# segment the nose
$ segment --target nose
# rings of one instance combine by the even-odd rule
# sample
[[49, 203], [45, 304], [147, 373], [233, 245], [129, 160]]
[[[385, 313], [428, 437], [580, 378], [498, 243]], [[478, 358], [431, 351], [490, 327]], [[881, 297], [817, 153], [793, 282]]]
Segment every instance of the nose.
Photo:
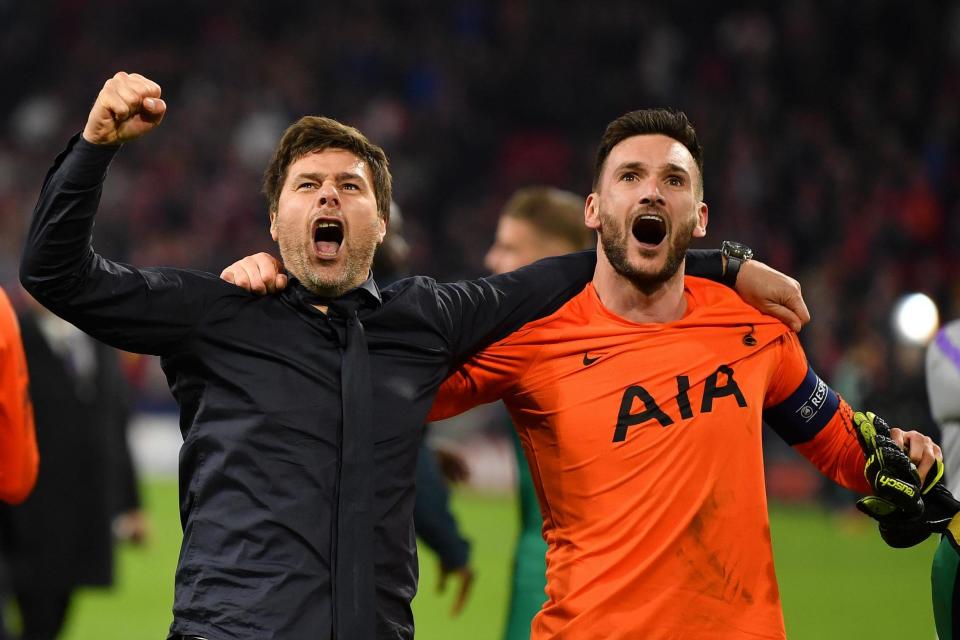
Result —
[[339, 209], [340, 205], [338, 192], [335, 186], [329, 182], [324, 182], [318, 191], [318, 203], [320, 207], [327, 208], [332, 208]]
[[655, 179], [650, 179], [643, 184], [643, 188], [639, 202], [639, 204], [647, 206], [665, 206], [665, 200], [659, 188], [659, 182]]

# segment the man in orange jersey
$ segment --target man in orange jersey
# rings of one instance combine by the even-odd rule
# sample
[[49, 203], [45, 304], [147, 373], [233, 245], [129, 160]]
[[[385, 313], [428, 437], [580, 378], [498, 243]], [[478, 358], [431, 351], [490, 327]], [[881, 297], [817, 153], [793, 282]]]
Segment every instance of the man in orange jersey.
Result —
[[[552, 315], [528, 324], [470, 359], [442, 387], [430, 418], [443, 419], [480, 403], [502, 398], [512, 415], [531, 467], [545, 522], [548, 602], [532, 622], [533, 639], [785, 638], [785, 633], [773, 561], [762, 467], [761, 426], [763, 419], [829, 478], [864, 493], [871, 490], [864, 477], [864, 458], [851, 422], [852, 411], [810, 368], [795, 334], [780, 322], [753, 309], [725, 286], [683, 274], [689, 240], [706, 235], [708, 208], [703, 201], [702, 151], [692, 126], [681, 113], [650, 109], [626, 114], [608, 125], [597, 154], [593, 190], [585, 204], [585, 221], [599, 237], [597, 266], [592, 283]], [[893, 436], [925, 475], [941, 453], [922, 433], [894, 431]]]
[[35, 484], [38, 468], [38, 456], [32, 407], [29, 396], [27, 366], [19, 328], [14, 310], [6, 294], [0, 288], [0, 501], [17, 504], [25, 499]]

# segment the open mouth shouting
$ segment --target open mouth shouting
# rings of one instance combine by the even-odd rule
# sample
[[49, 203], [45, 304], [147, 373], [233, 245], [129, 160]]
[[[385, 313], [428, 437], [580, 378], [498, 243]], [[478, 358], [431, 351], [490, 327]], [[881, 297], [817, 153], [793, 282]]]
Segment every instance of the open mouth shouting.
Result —
[[344, 233], [342, 222], [331, 218], [318, 220], [314, 224], [313, 236], [314, 248], [317, 256], [323, 259], [332, 259], [338, 254], [344, 240]]
[[666, 238], [667, 230], [665, 220], [661, 215], [654, 213], [645, 213], [636, 217], [632, 225], [632, 234], [637, 241], [646, 248], [652, 248], [657, 246]]

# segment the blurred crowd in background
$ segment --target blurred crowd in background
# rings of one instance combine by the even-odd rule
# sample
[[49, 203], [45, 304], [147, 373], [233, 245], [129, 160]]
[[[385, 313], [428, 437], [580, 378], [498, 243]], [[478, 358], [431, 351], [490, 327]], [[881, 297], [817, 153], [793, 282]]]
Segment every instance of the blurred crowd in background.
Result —
[[[448, 280], [480, 275], [501, 206], [512, 190], [534, 182], [589, 193], [594, 148], [607, 122], [630, 109], [668, 105], [688, 112], [705, 147], [705, 198], [711, 209], [707, 248], [733, 238], [752, 246], [761, 260], [800, 279], [815, 321], [801, 333], [813, 366], [856, 406], [867, 406], [895, 423], [933, 430], [923, 386], [922, 347], [899, 344], [890, 326], [890, 310], [903, 292], [924, 291], [936, 301], [943, 319], [960, 317], [960, 198], [960, 3], [939, 1], [811, 0], [672, 4], [619, 0], [597, 3], [530, 0], [418, 0], [307, 4], [289, 1], [173, 2], [154, 8], [124, 0], [0, 1], [0, 284], [13, 285], [25, 227], [49, 163], [81, 125], [100, 85], [117, 70], [143, 73], [161, 84], [170, 110], [160, 130], [123, 150], [114, 164], [97, 224], [95, 246], [110, 258], [142, 265], [190, 266], [216, 272], [243, 255], [271, 248], [265, 202], [259, 192], [261, 172], [282, 130], [302, 114], [323, 114], [354, 124], [391, 157], [397, 203], [403, 208], [412, 271]], [[155, 396], [173, 405], [163, 384]]]

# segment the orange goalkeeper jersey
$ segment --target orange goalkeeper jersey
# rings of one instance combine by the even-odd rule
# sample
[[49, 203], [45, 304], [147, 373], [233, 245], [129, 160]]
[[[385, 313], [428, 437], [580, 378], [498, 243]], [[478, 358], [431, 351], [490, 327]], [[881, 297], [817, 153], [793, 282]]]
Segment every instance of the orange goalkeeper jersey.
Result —
[[503, 398], [513, 418], [527, 456], [542, 509], [547, 552], [547, 601], [532, 624], [532, 639], [703, 639], [784, 638], [785, 634], [772, 555], [762, 462], [761, 427], [763, 418], [826, 474], [845, 486], [866, 492], [863, 457], [851, 425], [849, 408], [810, 370], [796, 336], [778, 321], [748, 306], [729, 288], [698, 278], [685, 278], [687, 310], [682, 320], [660, 324], [637, 324], [614, 315], [603, 306], [591, 285], [552, 315], [530, 323], [471, 359], [444, 383], [430, 417], [445, 418], [481, 403]]
[[0, 288], [0, 500], [12, 503], [22, 502], [34, 486], [38, 470], [38, 456], [32, 407], [29, 396], [27, 365], [15, 312], [4, 291]]

